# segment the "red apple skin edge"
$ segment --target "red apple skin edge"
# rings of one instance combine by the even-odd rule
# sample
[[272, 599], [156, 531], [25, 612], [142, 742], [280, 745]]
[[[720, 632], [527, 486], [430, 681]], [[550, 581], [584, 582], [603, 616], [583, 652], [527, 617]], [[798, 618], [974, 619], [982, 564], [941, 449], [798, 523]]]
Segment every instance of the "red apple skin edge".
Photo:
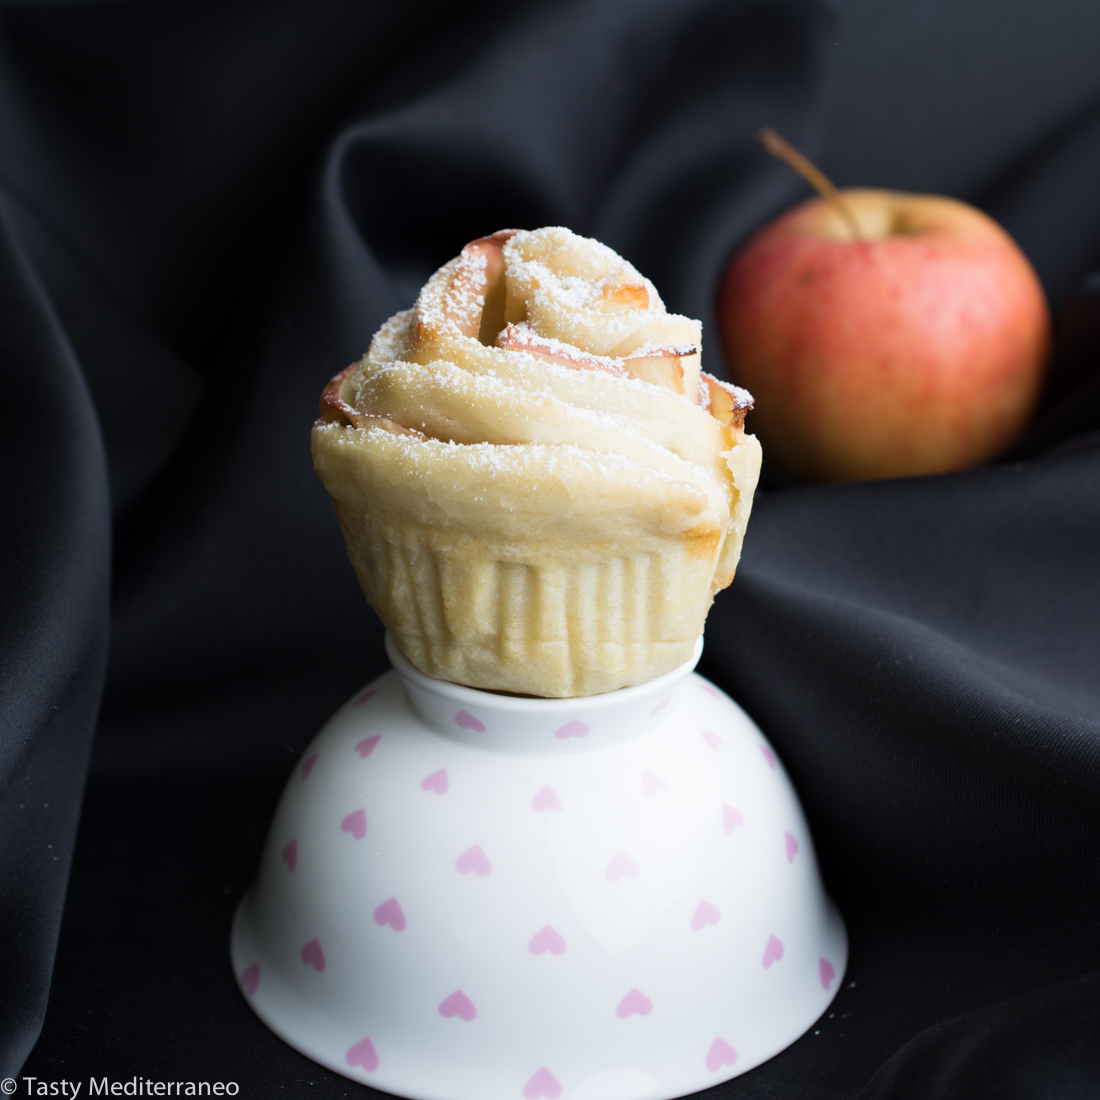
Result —
[[734, 381], [753, 392], [756, 403], [748, 426], [760, 436], [766, 455], [795, 475], [814, 482], [884, 478], [960, 470], [997, 455], [1015, 439], [1034, 411], [1050, 351], [1050, 315], [1039, 281], [1020, 249], [992, 219], [966, 204], [948, 198], [850, 188], [840, 193], [860, 226], [864, 240], [855, 240], [840, 216], [821, 198], [810, 199], [760, 230], [731, 261], [719, 290], [718, 311], [721, 334]]

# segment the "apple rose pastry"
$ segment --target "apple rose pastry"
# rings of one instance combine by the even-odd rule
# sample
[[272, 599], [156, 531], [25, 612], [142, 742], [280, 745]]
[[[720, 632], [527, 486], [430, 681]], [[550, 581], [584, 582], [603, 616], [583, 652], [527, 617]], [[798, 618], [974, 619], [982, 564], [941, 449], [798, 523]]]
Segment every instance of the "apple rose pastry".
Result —
[[412, 310], [399, 313], [382, 326], [364, 359], [335, 377], [324, 391], [312, 437], [314, 465], [333, 500], [352, 562], [368, 600], [408, 659], [426, 674], [480, 688], [556, 697], [595, 694], [648, 681], [689, 659], [715, 593], [730, 583], [737, 563], [761, 462], [759, 444], [742, 430], [750, 395], [700, 372], [700, 322], [668, 313], [652, 284], [609, 248], [560, 227], [527, 232], [507, 230], [473, 242], [428, 281]]

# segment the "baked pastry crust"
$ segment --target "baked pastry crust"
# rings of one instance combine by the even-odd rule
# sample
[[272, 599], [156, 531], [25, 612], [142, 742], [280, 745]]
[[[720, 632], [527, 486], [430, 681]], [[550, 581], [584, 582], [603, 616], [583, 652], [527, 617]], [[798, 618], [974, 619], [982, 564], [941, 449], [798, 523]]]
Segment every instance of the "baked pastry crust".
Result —
[[760, 447], [742, 428], [750, 396], [700, 373], [700, 323], [667, 312], [652, 285], [607, 247], [558, 227], [529, 232], [507, 231], [473, 242], [428, 281], [414, 307], [384, 324], [363, 360], [336, 376], [325, 389], [312, 439], [315, 468], [332, 497], [362, 589], [403, 653], [426, 674], [477, 687], [556, 697], [594, 694], [647, 681], [688, 660], [715, 593], [732, 581], [759, 471]]

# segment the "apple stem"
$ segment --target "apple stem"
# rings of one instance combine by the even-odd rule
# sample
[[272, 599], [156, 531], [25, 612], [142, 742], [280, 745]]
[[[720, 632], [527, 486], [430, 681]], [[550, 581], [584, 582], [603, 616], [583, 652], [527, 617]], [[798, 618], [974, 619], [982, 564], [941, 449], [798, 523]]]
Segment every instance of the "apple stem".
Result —
[[863, 237], [855, 218], [834, 185], [822, 171], [800, 152], [769, 126], [756, 131], [756, 139], [767, 152], [785, 163], [819, 193], [839, 215], [847, 226], [854, 240], [861, 241]]

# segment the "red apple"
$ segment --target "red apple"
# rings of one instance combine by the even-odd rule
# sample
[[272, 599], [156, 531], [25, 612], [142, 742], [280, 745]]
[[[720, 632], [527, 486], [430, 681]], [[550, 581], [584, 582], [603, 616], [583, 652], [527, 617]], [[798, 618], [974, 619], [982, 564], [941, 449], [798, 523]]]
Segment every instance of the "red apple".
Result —
[[730, 262], [718, 295], [719, 324], [733, 379], [753, 392], [756, 404], [748, 425], [759, 434], [767, 456], [798, 477], [818, 481], [904, 476], [962, 469], [997, 455], [1016, 438], [1034, 410], [1048, 356], [1051, 332], [1048, 307], [1034, 270], [1006, 232], [980, 211], [950, 198], [853, 188], [805, 202], [760, 230]]

